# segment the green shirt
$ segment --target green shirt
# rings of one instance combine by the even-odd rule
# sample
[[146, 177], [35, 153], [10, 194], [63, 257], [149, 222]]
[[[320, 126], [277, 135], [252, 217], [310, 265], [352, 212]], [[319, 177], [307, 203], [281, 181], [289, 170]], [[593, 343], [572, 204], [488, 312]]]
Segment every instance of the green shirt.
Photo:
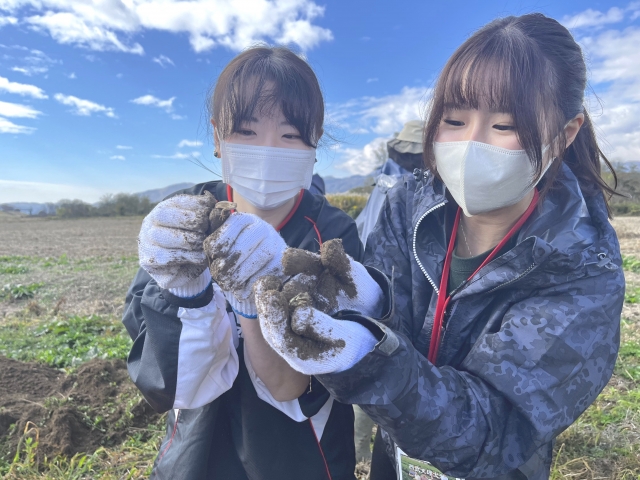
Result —
[[[465, 258], [456, 256], [454, 252], [452, 256], [448, 284], [448, 293], [449, 295], [457, 288], [465, 282], [483, 263], [493, 250], [493, 248], [477, 256]], [[517, 232], [502, 249], [498, 253], [496, 257], [505, 253], [517, 245]]]

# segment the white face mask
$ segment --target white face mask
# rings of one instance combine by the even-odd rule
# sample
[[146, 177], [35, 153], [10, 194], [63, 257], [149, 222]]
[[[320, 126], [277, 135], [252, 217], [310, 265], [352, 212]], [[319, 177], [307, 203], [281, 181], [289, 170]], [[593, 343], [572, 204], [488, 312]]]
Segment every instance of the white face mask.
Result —
[[302, 189], [308, 189], [311, 184], [316, 153], [316, 149], [296, 149], [260, 146], [229, 143], [220, 140], [223, 181], [228, 184], [254, 207], [265, 210], [273, 209], [282, 205], [295, 196]]
[[[552, 163], [548, 162], [539, 178], [535, 180], [535, 170], [525, 150], [510, 150], [475, 141], [461, 141], [457, 142], [434, 142], [434, 149], [437, 171], [456, 202], [468, 217], [513, 205], [523, 199], [535, 186]], [[544, 147], [543, 154], [547, 151], [548, 147]]]

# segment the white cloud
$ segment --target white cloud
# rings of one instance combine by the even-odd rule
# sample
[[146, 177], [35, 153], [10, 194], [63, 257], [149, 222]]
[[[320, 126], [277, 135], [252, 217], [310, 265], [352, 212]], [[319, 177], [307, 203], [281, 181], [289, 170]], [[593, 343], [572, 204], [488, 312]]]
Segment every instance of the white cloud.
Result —
[[65, 95], [58, 93], [53, 97], [59, 102], [73, 108], [72, 112], [77, 115], [85, 116], [89, 116], [93, 113], [104, 113], [107, 117], [116, 118], [116, 116], [113, 108], [107, 107], [94, 102], [69, 95]]
[[427, 87], [404, 87], [400, 93], [377, 97], [368, 96], [352, 100], [339, 105], [329, 106], [329, 122], [334, 123], [352, 133], [361, 133], [365, 131], [382, 136], [390, 136], [395, 132], [400, 131], [404, 123], [410, 120], [423, 118], [428, 92]]
[[175, 159], [187, 159], [196, 157], [200, 157], [201, 153], [197, 151], [193, 151], [195, 152], [186, 153], [182, 153], [178, 152], [172, 155], [152, 155], [152, 158]]
[[379, 79], [376, 77], [372, 78], [368, 78], [366, 81], [366, 83], [370, 83], [377, 82]]
[[[392, 138], [394, 134], [402, 129], [403, 124], [410, 120], [423, 119], [429, 91], [426, 87], [404, 87], [399, 93], [378, 97], [362, 97], [337, 105], [328, 105], [328, 124], [336, 126], [355, 136], [366, 136], [364, 142], [369, 142], [363, 148], [343, 147], [337, 148], [336, 168], [348, 170], [351, 174], [369, 174], [377, 165], [376, 149], [381, 142], [385, 142]], [[373, 140], [369, 140], [372, 135], [376, 135]]]
[[13, 48], [29, 51], [29, 54], [20, 56], [16, 59], [22, 64], [13, 67], [12, 70], [30, 76], [47, 73], [51, 65], [62, 63], [62, 62], [51, 58], [42, 51], [34, 49], [30, 50], [23, 47], [15, 46]]
[[69, 74], [68, 77], [70, 79], [76, 79], [77, 77], [75, 73], [73, 72]]
[[[589, 109], [603, 150], [611, 161], [640, 161], [640, 130], [637, 126], [637, 120], [640, 116], [640, 48], [640, 27], [633, 25], [624, 29], [610, 29], [597, 34], [578, 38], [589, 62], [591, 76], [590, 81], [600, 100], [602, 105], [589, 98]], [[633, 9], [640, 9], [640, 3], [636, 2], [625, 9], [633, 19]]]
[[129, 150], [133, 148], [134, 147], [122, 145], [118, 145], [117, 144], [116, 149], [123, 150]]
[[178, 148], [187, 147], [194, 147], [192, 148], [198, 147], [203, 145], [203, 142], [196, 140], [190, 140], [184, 139], [184, 140], [179, 141]]
[[0, 101], [0, 116], [8, 117], [25, 118], [34, 118], [43, 113], [25, 105], [19, 104]]
[[23, 75], [31, 76], [39, 74], [45, 73], [49, 70], [48, 69], [47, 67], [25, 66], [27, 67], [12, 67], [12, 69], [10, 70], [17, 72], [25, 74]]
[[24, 201], [45, 202], [56, 202], [64, 198], [79, 198], [85, 201], [92, 202], [98, 201], [105, 191], [85, 186], [26, 181], [4, 180], [0, 179], [0, 203]]
[[18, 19], [14, 17], [8, 16], [0, 16], [0, 28], [6, 25], [15, 25], [18, 23]]
[[176, 97], [172, 97], [166, 100], [162, 100], [152, 95], [145, 95], [134, 99], [130, 101], [136, 104], [156, 107], [161, 108], [170, 113], [173, 107], [172, 104]]
[[386, 143], [389, 139], [385, 137], [378, 137], [360, 149], [352, 148], [346, 148], [338, 147], [337, 152], [341, 160], [341, 164], [336, 167], [345, 170], [352, 174], [364, 175], [368, 175], [376, 168], [380, 166], [380, 151], [386, 151]]
[[168, 64], [169, 65], [175, 66], [174, 62], [168, 57], [164, 55], [161, 55], [152, 59], [153, 62], [158, 63], [161, 67], [165, 68]]
[[121, 155], [114, 155], [109, 158], [113, 160], [117, 160], [124, 161], [125, 159], [125, 157]]
[[0, 77], [0, 92], [3, 91], [14, 94], [25, 96], [29, 96], [40, 99], [47, 99], [48, 97], [42, 89], [33, 85], [23, 84], [9, 81], [8, 78]]
[[171, 114], [171, 118], [174, 120], [182, 120], [187, 118], [188, 117], [176, 114]]
[[565, 16], [561, 21], [561, 23], [570, 29], [576, 29], [590, 27], [601, 27], [608, 24], [617, 23], [624, 19], [624, 10], [618, 7], [612, 7], [605, 13], [593, 9], [589, 9], [572, 16]]
[[21, 134], [29, 134], [34, 132], [35, 128], [24, 126], [19, 125], [15, 124], [8, 120], [4, 118], [0, 117], [0, 133]]
[[304, 50], [312, 49], [321, 42], [333, 39], [331, 31], [314, 24], [315, 20], [324, 15], [324, 7], [318, 5], [312, 0], [228, 0], [155, 0], [118, 2], [110, 1], [44, 0], [5, 0], [0, 5], [0, 11], [8, 12], [13, 17], [8, 17], [39, 31], [47, 32], [59, 43], [75, 45], [97, 51], [113, 50], [143, 55], [144, 48], [132, 38], [146, 30], [156, 30], [178, 34], [187, 34], [193, 50], [200, 52], [221, 46], [237, 51], [261, 41], [270, 41], [278, 43], [294, 43]]

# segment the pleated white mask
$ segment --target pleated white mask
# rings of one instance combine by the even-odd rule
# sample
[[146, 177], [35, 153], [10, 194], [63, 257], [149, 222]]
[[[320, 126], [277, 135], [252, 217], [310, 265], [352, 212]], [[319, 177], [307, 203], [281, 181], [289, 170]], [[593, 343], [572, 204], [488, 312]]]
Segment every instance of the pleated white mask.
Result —
[[282, 205], [292, 198], [302, 189], [308, 189], [311, 184], [316, 153], [316, 149], [295, 149], [249, 145], [230, 143], [220, 140], [223, 181], [228, 184], [253, 206], [265, 210], [273, 209]]

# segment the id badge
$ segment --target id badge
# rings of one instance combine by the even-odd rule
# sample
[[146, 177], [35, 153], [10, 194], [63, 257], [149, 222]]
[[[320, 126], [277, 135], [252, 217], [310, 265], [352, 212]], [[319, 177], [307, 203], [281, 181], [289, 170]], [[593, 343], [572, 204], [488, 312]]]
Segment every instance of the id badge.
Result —
[[398, 480], [465, 480], [456, 477], [452, 477], [445, 475], [427, 461], [419, 460], [410, 457], [398, 447], [396, 446], [396, 462], [398, 470], [397, 475]]

